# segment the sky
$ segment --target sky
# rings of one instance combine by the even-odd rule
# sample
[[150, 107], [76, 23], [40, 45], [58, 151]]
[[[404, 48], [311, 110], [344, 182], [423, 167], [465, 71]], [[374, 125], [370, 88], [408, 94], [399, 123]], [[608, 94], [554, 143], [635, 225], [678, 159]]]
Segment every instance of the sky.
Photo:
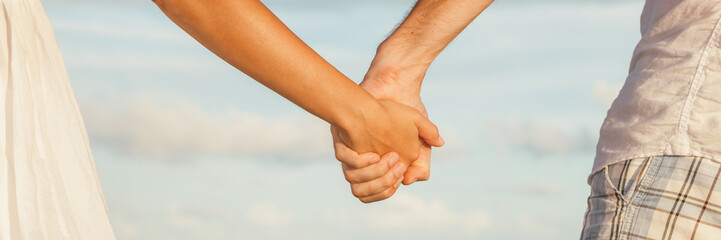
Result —
[[[333, 155], [328, 125], [278, 96], [213, 55], [167, 19], [151, 1], [44, 0], [44, 4], [54, 28], [87, 128], [113, 227], [118, 239], [370, 239], [573, 239], [579, 237], [589, 189], [586, 180], [592, 165], [599, 128], [609, 107], [626, 78], [631, 54], [640, 36], [638, 23], [643, 0], [583, 1], [560, 0], [546, 1], [518, 0], [497, 1], [461, 33], [435, 61], [428, 71], [421, 94], [432, 121], [438, 125], [447, 145], [433, 150], [431, 180], [402, 187], [391, 199], [366, 205], [354, 198]], [[264, 1], [296, 34], [342, 72], [355, 81], [361, 81], [378, 45], [406, 15], [414, 1], [286, 0]]]

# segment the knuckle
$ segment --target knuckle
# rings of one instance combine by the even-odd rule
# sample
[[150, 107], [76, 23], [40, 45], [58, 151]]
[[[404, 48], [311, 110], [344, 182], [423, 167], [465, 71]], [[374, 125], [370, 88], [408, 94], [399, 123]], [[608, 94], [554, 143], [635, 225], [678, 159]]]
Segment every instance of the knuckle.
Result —
[[[386, 172], [394, 166], [390, 160], [388, 160], [387, 159], [386, 164], [379, 164], [384, 166], [381, 166], [384, 173], [385, 172]], [[400, 158], [400, 155], [399, 156]]]
[[398, 179], [395, 177], [394, 173], [390, 173], [386, 175], [382, 181], [381, 185], [383, 188], [384, 189], [392, 187]]
[[370, 196], [378, 192], [376, 188], [370, 184], [365, 184], [365, 185], [362, 192], [363, 192], [365, 196]]
[[339, 161], [344, 164], [348, 166], [346, 166], [349, 170], [353, 169], [357, 169], [360, 168], [360, 164], [356, 162], [355, 163], [352, 159], [348, 159], [340, 158]]
[[341, 162], [341, 168], [344, 174], [348, 173], [348, 171], [349, 173], [351, 169], [352, 171], [352, 169], [348, 164]]
[[345, 180], [350, 183], [355, 183], [360, 182], [360, 180], [357, 176], [353, 175], [355, 174], [345, 173]]
[[393, 194], [392, 191], [388, 190], [389, 191], [385, 191], [379, 195], [382, 197], [378, 200], [384, 200], [390, 198], [392, 195]]
[[364, 195], [361, 190], [356, 187], [352, 187], [351, 190], [352, 194], [357, 198], [361, 198], [365, 197], [365, 193]]
[[340, 150], [336, 150], [335, 153], [335, 158], [340, 161], [343, 162], [344, 162], [343, 159], [344, 157]]
[[394, 195], [398, 188], [394, 187], [389, 188], [386, 192], [385, 192], [387, 196], [386, 198], [388, 198]]
[[375, 166], [372, 168], [363, 169], [363, 172], [367, 182], [373, 179], [377, 179], [380, 178], [386, 174], [387, 170], [384, 169], [384, 167], [375, 167]]
[[377, 172], [382, 173], [388, 172], [391, 167], [392, 167], [390, 161], [388, 161], [386, 160], [387, 163], [383, 164], [374, 164], [374, 168], [375, 168]]

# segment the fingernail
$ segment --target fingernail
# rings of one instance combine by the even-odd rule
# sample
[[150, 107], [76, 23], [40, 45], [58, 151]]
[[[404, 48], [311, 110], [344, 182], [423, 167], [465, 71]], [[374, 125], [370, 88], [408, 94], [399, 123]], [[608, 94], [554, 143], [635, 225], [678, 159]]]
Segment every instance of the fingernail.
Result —
[[404, 164], [400, 164], [394, 168], [394, 172], [397, 178], [398, 177], [402, 177], [406, 170], [406, 166]]
[[442, 136], [439, 135], [439, 138], [441, 142], [441, 145], [444, 145], [445, 143], [445, 141]]
[[372, 164], [376, 163], [380, 161], [380, 157], [376, 156], [372, 156], [374, 157], [370, 160], [370, 164]]
[[392, 154], [390, 157], [390, 165], [391, 167], [395, 165], [399, 160], [399, 156], [396, 154]]
[[405, 177], [401, 177], [394, 185], [395, 188], [398, 188], [402, 182], [404, 178]]

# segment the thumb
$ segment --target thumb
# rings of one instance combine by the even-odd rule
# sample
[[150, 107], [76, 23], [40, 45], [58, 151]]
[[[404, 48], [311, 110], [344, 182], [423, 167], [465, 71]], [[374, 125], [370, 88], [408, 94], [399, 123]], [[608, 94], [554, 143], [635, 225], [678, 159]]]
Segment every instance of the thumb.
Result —
[[418, 129], [419, 137], [423, 139], [427, 143], [432, 146], [436, 147], [440, 147], [444, 145], [444, 141], [440, 135], [438, 129], [435, 124], [431, 122], [426, 118], [420, 116], [416, 122], [416, 125]]

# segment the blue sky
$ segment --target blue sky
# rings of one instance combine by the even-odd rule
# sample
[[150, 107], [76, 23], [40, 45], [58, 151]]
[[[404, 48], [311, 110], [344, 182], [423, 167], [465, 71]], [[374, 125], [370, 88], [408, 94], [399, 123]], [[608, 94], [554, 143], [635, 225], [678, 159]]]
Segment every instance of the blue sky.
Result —
[[[438, 57], [427, 74], [422, 94], [432, 120], [438, 125], [448, 145], [433, 151], [431, 181], [401, 188], [394, 198], [367, 206], [353, 198], [332, 152], [327, 125], [271, 92], [211, 54], [166, 18], [150, 1], [112, 1], [46, 0], [45, 6], [56, 33], [86, 123], [116, 236], [120, 239], [359, 239], [369, 238], [420, 239], [571, 239], [578, 238], [588, 192], [586, 179], [591, 167], [600, 124], [626, 76], [630, 57], [639, 35], [638, 21], [643, 1], [497, 1], [475, 21]], [[377, 46], [408, 11], [413, 1], [311, 1], [267, 0], [267, 4], [294, 32], [351, 79], [361, 80]]]

